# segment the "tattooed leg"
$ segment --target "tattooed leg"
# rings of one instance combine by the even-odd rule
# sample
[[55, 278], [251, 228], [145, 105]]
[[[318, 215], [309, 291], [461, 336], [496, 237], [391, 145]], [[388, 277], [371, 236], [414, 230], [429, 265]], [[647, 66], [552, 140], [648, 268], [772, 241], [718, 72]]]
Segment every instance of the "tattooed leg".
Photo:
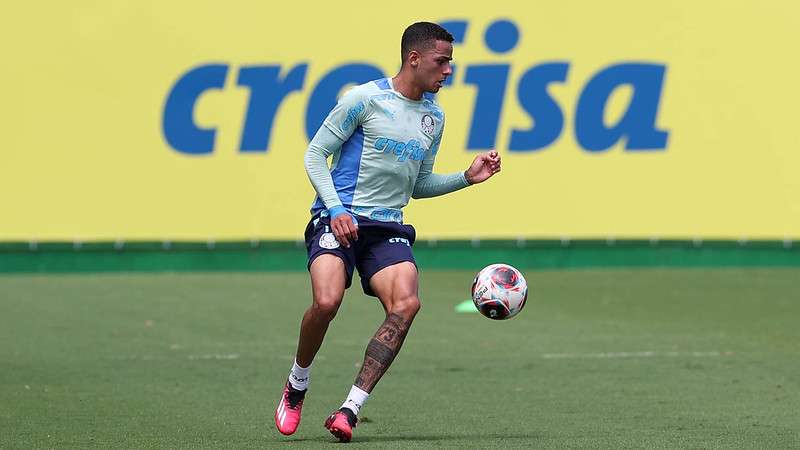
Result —
[[365, 355], [365, 359], [356, 379], [355, 386], [369, 393], [374, 387], [387, 370], [398, 353], [409, 330], [411, 323], [396, 313], [389, 313], [386, 319], [368, 344]]

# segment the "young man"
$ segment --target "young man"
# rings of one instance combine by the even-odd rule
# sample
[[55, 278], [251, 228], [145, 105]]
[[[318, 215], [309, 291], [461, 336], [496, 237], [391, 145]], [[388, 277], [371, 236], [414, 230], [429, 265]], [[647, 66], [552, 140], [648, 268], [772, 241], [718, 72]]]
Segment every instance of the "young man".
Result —
[[[305, 156], [305, 168], [318, 196], [311, 208], [312, 218], [305, 231], [313, 296], [313, 303], [303, 316], [296, 357], [275, 414], [276, 427], [286, 436], [294, 433], [300, 421], [303, 400], [308, 387], [312, 362], [351, 282], [354, 268], [358, 268], [364, 293], [379, 298], [387, 316], [367, 346], [364, 361], [344, 404], [325, 421], [325, 427], [342, 442], [350, 442], [360, 409], [399, 351], [420, 306], [418, 295], [418, 274], [411, 248], [416, 236], [414, 228], [403, 223], [402, 209], [410, 199], [438, 196], [484, 181], [500, 171], [500, 156], [494, 151], [478, 155], [466, 171], [445, 175], [432, 174], [432, 169], [442, 136], [445, 115], [432, 97], [452, 73], [452, 36], [439, 25], [421, 21], [410, 26], [403, 33], [401, 44], [402, 66], [395, 78], [377, 80], [355, 87], [342, 96], [312, 140]], [[332, 154], [333, 162], [329, 170], [326, 159]]]

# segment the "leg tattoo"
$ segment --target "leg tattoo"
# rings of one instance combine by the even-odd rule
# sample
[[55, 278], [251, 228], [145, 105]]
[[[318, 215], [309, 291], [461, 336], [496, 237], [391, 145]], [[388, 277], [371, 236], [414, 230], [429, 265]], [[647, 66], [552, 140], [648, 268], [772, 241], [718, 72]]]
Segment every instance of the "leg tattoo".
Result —
[[363, 365], [356, 379], [355, 385], [366, 392], [370, 392], [386, 371], [399, 351], [409, 330], [411, 322], [394, 313], [390, 313], [369, 343], [366, 351]]

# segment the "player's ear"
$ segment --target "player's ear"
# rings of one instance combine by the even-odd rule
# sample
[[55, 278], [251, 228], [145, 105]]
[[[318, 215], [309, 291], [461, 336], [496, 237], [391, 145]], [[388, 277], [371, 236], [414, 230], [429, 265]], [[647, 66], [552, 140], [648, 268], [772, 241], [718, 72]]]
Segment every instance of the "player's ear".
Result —
[[419, 64], [420, 58], [420, 53], [415, 50], [411, 50], [409, 53], [408, 61], [412, 68], [417, 68]]

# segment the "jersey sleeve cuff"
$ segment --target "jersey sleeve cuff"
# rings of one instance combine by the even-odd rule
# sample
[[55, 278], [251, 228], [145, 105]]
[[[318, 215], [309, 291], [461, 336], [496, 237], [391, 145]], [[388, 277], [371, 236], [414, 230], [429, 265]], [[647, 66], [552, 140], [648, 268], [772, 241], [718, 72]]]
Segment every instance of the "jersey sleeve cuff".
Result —
[[342, 206], [340, 205], [329, 208], [328, 211], [329, 215], [331, 219], [335, 218], [340, 215], [348, 213], [348, 211]]

